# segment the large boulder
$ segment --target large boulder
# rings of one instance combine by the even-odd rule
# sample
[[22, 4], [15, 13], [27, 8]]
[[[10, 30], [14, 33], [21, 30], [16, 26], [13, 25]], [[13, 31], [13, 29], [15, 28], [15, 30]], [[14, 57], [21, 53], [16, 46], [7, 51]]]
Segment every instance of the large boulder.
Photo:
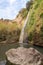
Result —
[[7, 58], [7, 61], [10, 63], [12, 63], [12, 65], [43, 65], [43, 56], [40, 52], [33, 48], [26, 48], [20, 47], [16, 49], [11, 49], [9, 50], [5, 53]]

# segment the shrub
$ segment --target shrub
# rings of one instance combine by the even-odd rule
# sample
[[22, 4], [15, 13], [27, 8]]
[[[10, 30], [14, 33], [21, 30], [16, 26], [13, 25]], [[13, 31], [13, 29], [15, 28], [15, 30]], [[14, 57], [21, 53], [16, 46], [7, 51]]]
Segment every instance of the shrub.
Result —
[[33, 3], [33, 0], [31, 0], [27, 2], [26, 5], [27, 10], [29, 11], [30, 8]]

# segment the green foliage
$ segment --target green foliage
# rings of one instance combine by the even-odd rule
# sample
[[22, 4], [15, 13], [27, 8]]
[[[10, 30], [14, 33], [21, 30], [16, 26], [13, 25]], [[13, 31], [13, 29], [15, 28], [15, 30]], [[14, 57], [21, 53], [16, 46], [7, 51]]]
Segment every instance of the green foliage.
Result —
[[31, 41], [32, 41], [33, 37], [33, 34], [31, 32], [28, 37], [28, 40]]
[[8, 41], [9, 43], [13, 41], [16, 42], [19, 40], [20, 30], [18, 27], [18, 26], [16, 22], [8, 22], [0, 20], [0, 42], [4, 41]]
[[0, 32], [0, 41], [5, 41], [7, 36], [7, 34], [8, 34], [6, 29], [2, 29]]
[[36, 4], [34, 9], [37, 9], [39, 5], [39, 3]]
[[[29, 36], [29, 39], [31, 41], [33, 37], [33, 34], [35, 35], [34, 33], [35, 29], [37, 33], [41, 33], [39, 34], [39, 38], [43, 37], [43, 0], [34, 0], [33, 5], [32, 5], [32, 9], [29, 10], [29, 13], [30, 14], [28, 18], [27, 24], [25, 29], [25, 33], [27, 32], [28, 34], [27, 35]], [[39, 25], [37, 26], [37, 25]], [[36, 36], [38, 36], [36, 35]], [[32, 32], [33, 32], [33, 33]], [[31, 33], [32, 33], [32, 34]], [[36, 37], [37, 38], [37, 37]], [[36, 40], [36, 39], [35, 39]], [[39, 41], [40, 42], [40, 41]]]
[[43, 26], [41, 27], [40, 36], [43, 37]]
[[0, 31], [0, 42], [5, 41], [7, 40], [9, 43], [13, 41], [16, 42], [18, 42], [20, 33], [20, 30], [19, 29], [11, 31], [9, 31], [6, 29], [7, 30], [4, 29]]
[[26, 5], [27, 10], [29, 11], [33, 3], [33, 1], [31, 0], [27, 2]]
[[33, 12], [30, 19], [29, 25], [33, 26], [31, 25], [33, 25], [35, 20], [34, 17], [34, 12]]
[[43, 18], [43, 13], [41, 13], [40, 17]]
[[22, 8], [24, 9], [20, 9], [22, 10], [20, 11], [19, 12], [23, 18], [27, 18], [26, 17], [28, 13], [27, 9], [26, 8]]

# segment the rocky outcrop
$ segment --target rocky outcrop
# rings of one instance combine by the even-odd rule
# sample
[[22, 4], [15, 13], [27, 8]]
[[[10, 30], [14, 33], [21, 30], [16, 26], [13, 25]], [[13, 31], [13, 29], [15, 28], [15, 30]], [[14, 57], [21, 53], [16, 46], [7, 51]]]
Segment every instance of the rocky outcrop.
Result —
[[33, 48], [27, 48], [29, 49], [26, 48], [20, 47], [16, 49], [11, 49], [9, 50], [5, 53], [7, 58], [7, 61], [10, 63], [12, 63], [12, 65], [15, 65], [13, 64], [18, 65], [43, 65], [43, 55], [35, 49]]
[[27, 9], [26, 8], [22, 8], [19, 12], [18, 14], [14, 20], [14, 22], [17, 22], [19, 28], [23, 28], [21, 27], [23, 26], [28, 13]]

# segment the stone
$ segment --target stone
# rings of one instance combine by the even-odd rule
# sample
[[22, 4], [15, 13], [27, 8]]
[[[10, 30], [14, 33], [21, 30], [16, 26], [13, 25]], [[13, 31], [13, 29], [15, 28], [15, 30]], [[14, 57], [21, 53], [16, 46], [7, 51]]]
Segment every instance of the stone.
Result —
[[0, 65], [6, 65], [6, 60], [2, 61], [0, 61]]
[[8, 60], [11, 64], [12, 62], [12, 65], [43, 65], [43, 56], [40, 52], [33, 48], [29, 48], [19, 47], [16, 49], [12, 49], [8, 50], [5, 54], [7, 58], [7, 62]]

